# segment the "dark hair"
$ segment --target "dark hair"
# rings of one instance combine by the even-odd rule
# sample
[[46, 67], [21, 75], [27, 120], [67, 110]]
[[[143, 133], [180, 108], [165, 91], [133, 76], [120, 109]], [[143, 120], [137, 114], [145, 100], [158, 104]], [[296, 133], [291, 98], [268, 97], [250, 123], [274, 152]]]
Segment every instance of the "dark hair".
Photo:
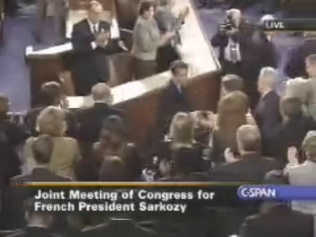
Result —
[[149, 11], [151, 7], [155, 7], [155, 4], [153, 2], [149, 1], [144, 1], [146, 2], [142, 2], [139, 9], [139, 15], [143, 15], [146, 11]]
[[184, 62], [180, 60], [175, 60], [177, 61], [173, 61], [170, 65], [170, 71], [174, 74], [175, 74], [177, 69], [184, 69], [188, 70], [188, 64], [187, 64]]
[[52, 81], [50, 82], [44, 83], [41, 87], [40, 93], [41, 97], [41, 104], [44, 105], [54, 105], [57, 99], [58, 99], [61, 97], [62, 93], [61, 85], [57, 82]]
[[299, 98], [295, 97], [286, 97], [281, 100], [281, 109], [284, 115], [291, 119], [296, 118], [302, 115], [303, 114], [302, 107], [302, 102]]
[[102, 126], [102, 130], [107, 130], [113, 133], [117, 134], [126, 139], [127, 137], [127, 130], [124, 121], [120, 116], [116, 115], [111, 115], [104, 120]]
[[244, 87], [244, 83], [242, 78], [240, 76], [233, 74], [228, 74], [224, 76], [223, 75], [222, 81], [222, 85], [225, 89], [225, 90], [229, 92], [238, 91], [242, 91]]
[[40, 164], [46, 164], [50, 162], [51, 156], [53, 149], [54, 144], [53, 141], [52, 137], [48, 135], [42, 135], [38, 137], [37, 137], [32, 144], [32, 150], [35, 161]]

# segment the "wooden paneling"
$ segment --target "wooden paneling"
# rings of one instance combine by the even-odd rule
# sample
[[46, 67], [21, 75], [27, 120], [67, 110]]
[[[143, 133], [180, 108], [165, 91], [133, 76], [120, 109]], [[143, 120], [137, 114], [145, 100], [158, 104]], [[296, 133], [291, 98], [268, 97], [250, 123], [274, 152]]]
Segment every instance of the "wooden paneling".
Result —
[[118, 22], [120, 26], [120, 27], [128, 29], [133, 29], [135, 21], [136, 21], [138, 14], [138, 10], [139, 2], [142, 0], [115, 0], [117, 13], [118, 17]]
[[43, 83], [50, 81], [59, 81], [59, 73], [65, 70], [64, 62], [62, 56], [58, 56], [60, 57], [48, 58], [35, 58], [28, 61], [31, 65], [31, 72], [30, 70], [31, 78], [31, 101], [32, 105], [35, 105], [39, 103], [38, 98], [39, 98], [38, 94], [40, 88]]
[[[160, 88], [160, 89], [153, 91], [138, 98], [126, 101], [117, 105], [116, 106], [124, 110], [127, 117], [126, 121], [128, 121], [129, 133], [129, 138], [137, 144], [140, 149], [146, 153], [152, 142], [155, 138], [156, 132], [159, 130], [157, 122], [160, 116], [165, 116], [158, 113], [161, 99], [164, 88]], [[220, 80], [218, 72], [212, 72], [189, 79], [189, 83], [185, 87], [185, 93], [189, 102], [194, 110], [209, 110], [216, 111], [217, 103], [219, 96]], [[169, 106], [173, 106], [172, 101]]]

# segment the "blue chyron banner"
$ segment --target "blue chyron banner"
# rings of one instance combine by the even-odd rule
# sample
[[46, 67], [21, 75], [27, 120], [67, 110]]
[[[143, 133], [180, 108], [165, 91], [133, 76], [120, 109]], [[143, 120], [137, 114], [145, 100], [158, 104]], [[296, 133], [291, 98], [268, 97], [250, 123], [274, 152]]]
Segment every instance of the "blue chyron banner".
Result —
[[239, 187], [237, 193], [239, 198], [243, 200], [259, 200], [292, 201], [316, 201], [316, 186], [301, 186], [279, 185], [244, 185]]

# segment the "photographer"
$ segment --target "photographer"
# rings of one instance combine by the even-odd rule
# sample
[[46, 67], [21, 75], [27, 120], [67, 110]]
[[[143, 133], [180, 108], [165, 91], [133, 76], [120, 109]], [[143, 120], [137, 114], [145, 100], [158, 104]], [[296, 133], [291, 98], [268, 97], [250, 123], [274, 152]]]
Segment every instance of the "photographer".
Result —
[[219, 26], [217, 34], [214, 35], [211, 41], [213, 47], [219, 47], [219, 60], [222, 66], [225, 73], [229, 73], [240, 74], [240, 64], [242, 60], [241, 43], [242, 37], [243, 37], [242, 33], [240, 29], [242, 18], [241, 12], [237, 9], [231, 9], [226, 12], [226, 16], [225, 21], [221, 24]]
[[266, 61], [267, 55], [266, 56], [267, 50], [270, 51], [262, 39], [256, 41], [256, 33], [258, 30], [258, 26], [247, 23], [238, 9], [231, 9], [226, 12], [226, 19], [219, 27], [218, 31], [211, 40], [212, 46], [219, 49], [219, 61], [221, 64], [224, 74], [235, 74], [243, 78], [245, 82], [245, 91], [250, 98], [251, 108], [254, 108], [259, 98], [257, 90], [257, 80], [260, 70], [264, 66], [275, 66]]

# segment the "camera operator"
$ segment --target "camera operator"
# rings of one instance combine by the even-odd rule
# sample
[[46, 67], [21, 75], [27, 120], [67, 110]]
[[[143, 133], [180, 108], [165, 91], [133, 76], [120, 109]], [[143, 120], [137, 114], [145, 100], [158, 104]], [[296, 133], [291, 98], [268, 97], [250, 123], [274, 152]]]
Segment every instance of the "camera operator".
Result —
[[235, 74], [245, 79], [245, 91], [250, 98], [251, 107], [254, 108], [259, 97], [256, 87], [258, 75], [263, 62], [262, 61], [264, 57], [260, 56], [264, 53], [265, 47], [258, 46], [254, 39], [255, 32], [258, 30], [258, 26], [252, 25], [246, 22], [242, 15], [240, 10], [236, 9], [231, 9], [226, 12], [226, 17], [223, 23], [218, 26], [218, 31], [211, 40], [212, 46], [219, 49], [219, 58], [224, 74]]
[[241, 42], [241, 35], [240, 28], [241, 20], [242, 16], [240, 11], [236, 9], [231, 9], [226, 12], [226, 17], [223, 23], [219, 25], [217, 34], [214, 35], [211, 41], [213, 47], [219, 47], [219, 60], [222, 66], [225, 73], [234, 73], [239, 74], [239, 66], [242, 59], [240, 40]]

